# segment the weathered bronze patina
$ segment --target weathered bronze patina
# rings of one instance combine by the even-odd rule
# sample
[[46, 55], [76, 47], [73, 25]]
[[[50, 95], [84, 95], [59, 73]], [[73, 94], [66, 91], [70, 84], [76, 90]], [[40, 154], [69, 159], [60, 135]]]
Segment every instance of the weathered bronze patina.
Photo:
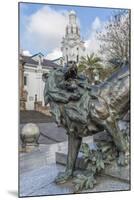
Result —
[[48, 77], [46, 83], [45, 91], [44, 93], [45, 103], [50, 105], [52, 113], [58, 126], [62, 125], [67, 131], [68, 137], [68, 154], [66, 168], [65, 172], [57, 175], [56, 182], [58, 183], [62, 183], [73, 177], [73, 174], [75, 167], [76, 160], [81, 146], [82, 138], [89, 135], [93, 135], [100, 131], [106, 130], [112, 137], [112, 139], [118, 152], [118, 164], [123, 165], [127, 164], [126, 153], [128, 145], [122, 133], [119, 128], [118, 123], [119, 120], [129, 108], [129, 69], [127, 65], [123, 66], [109, 78], [104, 82], [98, 85], [91, 86], [88, 82], [88, 79], [84, 77], [77, 74], [77, 67], [74, 62], [70, 62], [66, 68], [59, 68], [51, 72]]

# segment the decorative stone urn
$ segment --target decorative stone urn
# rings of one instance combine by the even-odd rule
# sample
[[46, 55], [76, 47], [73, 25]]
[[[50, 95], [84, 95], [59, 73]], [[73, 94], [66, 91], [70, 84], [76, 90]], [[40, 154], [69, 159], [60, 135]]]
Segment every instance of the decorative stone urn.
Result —
[[21, 135], [20, 136], [22, 141], [22, 145], [23, 147], [32, 146], [38, 146], [38, 139], [40, 135], [40, 131], [37, 125], [33, 123], [29, 123], [25, 125], [22, 129]]

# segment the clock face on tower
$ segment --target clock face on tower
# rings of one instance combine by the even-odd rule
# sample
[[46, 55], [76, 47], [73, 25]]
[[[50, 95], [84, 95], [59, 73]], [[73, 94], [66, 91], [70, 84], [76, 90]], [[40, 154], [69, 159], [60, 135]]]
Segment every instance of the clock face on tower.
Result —
[[75, 47], [77, 45], [76, 41], [72, 40], [69, 41], [69, 46], [71, 47]]
[[73, 42], [74, 44], [73, 40], [70, 40], [69, 42], [69, 46], [73, 46]]

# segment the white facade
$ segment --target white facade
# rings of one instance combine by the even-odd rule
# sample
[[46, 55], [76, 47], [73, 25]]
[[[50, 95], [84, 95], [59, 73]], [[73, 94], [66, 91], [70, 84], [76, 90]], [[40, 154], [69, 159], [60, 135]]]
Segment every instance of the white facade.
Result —
[[64, 64], [68, 62], [69, 61], [76, 61], [74, 62], [79, 63], [81, 57], [85, 55], [85, 52], [84, 41], [81, 40], [80, 33], [80, 29], [77, 23], [76, 14], [74, 11], [71, 11], [69, 14], [69, 23], [66, 27], [66, 30], [65, 37], [63, 37], [61, 50], [62, 50]]
[[39, 55], [36, 56], [32, 58], [32, 59], [36, 61], [38, 63], [36, 66], [36, 62], [34, 65], [34, 62], [31, 64], [28, 62], [25, 63], [24, 68], [24, 90], [27, 91], [27, 97], [26, 106], [26, 110], [34, 110], [34, 106], [35, 98], [38, 102], [42, 102], [42, 105], [44, 105], [44, 94], [45, 83], [42, 78], [42, 75], [45, 73], [49, 73], [50, 69], [49, 68], [48, 70], [49, 66], [43, 67], [41, 64], [41, 59], [43, 59], [43, 56]]
[[32, 69], [27, 66], [25, 66], [24, 78], [25, 76], [26, 78], [26, 85], [25, 83], [24, 88], [27, 92], [27, 95], [26, 110], [34, 110], [35, 95], [37, 95], [37, 100], [42, 102], [44, 106], [44, 100], [43, 93], [45, 85], [45, 84], [42, 79], [43, 70], [41, 70], [41, 71], [37, 69], [37, 71], [34, 69]]

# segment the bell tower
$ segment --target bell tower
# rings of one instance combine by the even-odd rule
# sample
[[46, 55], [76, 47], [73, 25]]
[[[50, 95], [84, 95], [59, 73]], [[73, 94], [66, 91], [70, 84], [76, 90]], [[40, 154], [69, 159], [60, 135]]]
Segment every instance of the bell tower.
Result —
[[77, 22], [77, 17], [75, 11], [74, 12], [73, 10], [69, 12], [69, 21], [67, 26], [66, 27], [65, 33], [65, 37], [63, 37], [61, 50], [62, 50], [64, 64], [67, 64], [68, 61], [76, 61], [74, 62], [79, 63], [81, 56], [84, 56], [85, 49], [84, 45], [84, 41], [81, 40], [80, 35], [80, 29]]

